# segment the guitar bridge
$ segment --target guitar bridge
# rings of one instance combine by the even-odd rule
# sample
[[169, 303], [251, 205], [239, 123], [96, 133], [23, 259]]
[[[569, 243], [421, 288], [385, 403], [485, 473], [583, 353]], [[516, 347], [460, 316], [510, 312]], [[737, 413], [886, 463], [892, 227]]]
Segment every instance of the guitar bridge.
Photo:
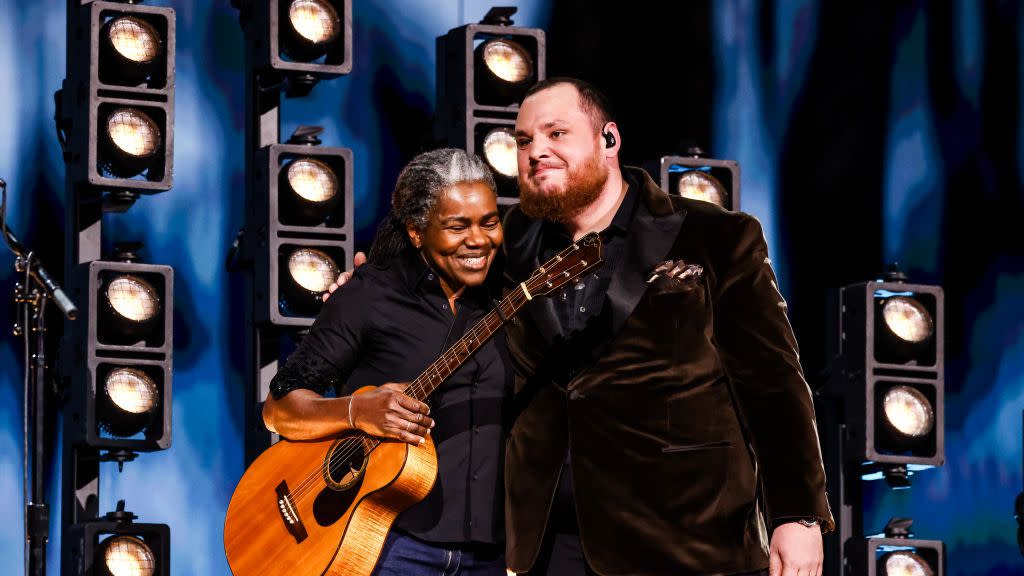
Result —
[[286, 481], [282, 481], [276, 489], [279, 512], [289, 533], [295, 538], [296, 543], [300, 543], [306, 539], [308, 535], [306, 530], [292, 500]]

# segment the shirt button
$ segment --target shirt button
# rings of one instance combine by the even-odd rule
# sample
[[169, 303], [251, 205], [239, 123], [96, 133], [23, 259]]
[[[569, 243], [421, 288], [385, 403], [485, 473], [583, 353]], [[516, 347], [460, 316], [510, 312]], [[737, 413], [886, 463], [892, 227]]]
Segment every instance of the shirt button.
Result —
[[427, 275], [428, 280], [432, 280], [434, 279], [434, 275], [431, 273]]
[[447, 304], [442, 304], [442, 309], [446, 309], [448, 308]]
[[473, 480], [477, 480], [478, 479], [478, 475], [479, 474], [475, 473], [473, 475]]
[[585, 313], [586, 312], [586, 308], [582, 306], [579, 309], [579, 310], [581, 313]]

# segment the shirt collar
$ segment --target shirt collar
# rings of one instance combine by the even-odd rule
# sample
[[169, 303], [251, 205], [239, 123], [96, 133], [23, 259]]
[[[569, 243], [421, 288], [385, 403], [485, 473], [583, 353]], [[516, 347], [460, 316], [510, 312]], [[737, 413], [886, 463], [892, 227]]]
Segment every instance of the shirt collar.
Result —
[[[444, 297], [444, 292], [440, 285], [439, 275], [426, 261], [418, 249], [410, 247], [398, 257], [401, 261], [405, 284], [411, 292], [435, 293]], [[488, 293], [485, 285], [478, 287], [467, 287], [458, 298], [458, 302], [471, 301], [478, 304], [487, 301]]]
[[605, 233], [627, 233], [634, 215], [636, 207], [639, 186], [635, 178], [627, 171], [623, 171], [623, 181], [627, 184], [627, 189], [624, 197]]
[[[625, 235], [628, 231], [636, 209], [639, 185], [635, 177], [627, 171], [622, 171], [623, 180], [627, 187], [626, 192], [611, 222], [601, 233], [606, 240], [608, 236]], [[544, 221], [542, 224], [545, 236], [569, 238], [564, 228], [561, 224], [551, 221]]]

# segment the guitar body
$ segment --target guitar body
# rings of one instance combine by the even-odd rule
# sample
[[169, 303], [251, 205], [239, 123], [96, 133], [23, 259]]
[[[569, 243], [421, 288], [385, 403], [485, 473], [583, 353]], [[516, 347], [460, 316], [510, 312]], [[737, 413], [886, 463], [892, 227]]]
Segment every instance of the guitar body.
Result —
[[[298, 442], [282, 440], [260, 455], [247, 470], [234, 491], [225, 519], [224, 544], [229, 566], [235, 576], [325, 574], [335, 576], [368, 576], [375, 566], [392, 523], [399, 513], [427, 496], [437, 477], [437, 457], [431, 437], [418, 446], [396, 441], [383, 441], [366, 455], [353, 446], [364, 447], [363, 434], [357, 433], [327, 440]], [[356, 394], [372, 390], [373, 386], [360, 389]]]

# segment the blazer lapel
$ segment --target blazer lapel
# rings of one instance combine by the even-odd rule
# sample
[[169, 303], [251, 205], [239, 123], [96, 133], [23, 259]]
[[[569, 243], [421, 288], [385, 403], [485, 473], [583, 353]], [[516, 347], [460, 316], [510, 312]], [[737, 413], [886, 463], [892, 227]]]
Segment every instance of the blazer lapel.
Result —
[[640, 191], [641, 197], [628, 232], [626, 248], [619, 266], [612, 276], [608, 291], [608, 298], [612, 313], [612, 334], [618, 334], [633, 311], [647, 288], [646, 279], [656, 265], [668, 258], [669, 253], [677, 238], [686, 213], [685, 209], [673, 207], [670, 198], [644, 173], [637, 175], [641, 182]]

